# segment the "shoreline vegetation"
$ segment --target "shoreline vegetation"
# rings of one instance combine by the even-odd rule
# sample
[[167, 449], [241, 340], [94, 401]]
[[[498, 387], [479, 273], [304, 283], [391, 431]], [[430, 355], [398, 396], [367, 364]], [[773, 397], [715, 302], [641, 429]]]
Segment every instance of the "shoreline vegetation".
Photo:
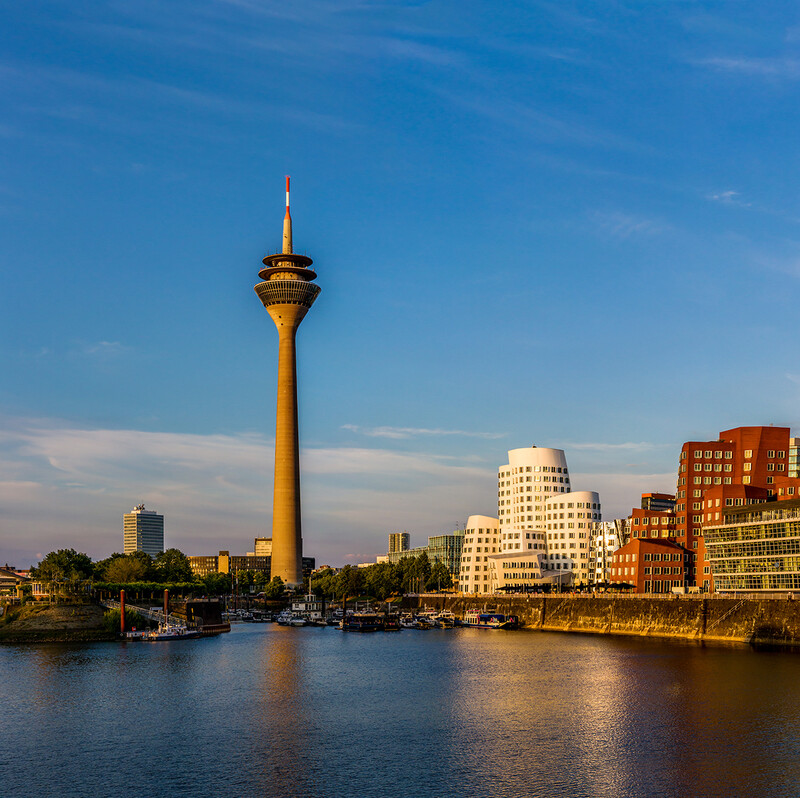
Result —
[[63, 603], [50, 606], [46, 604], [29, 604], [13, 607], [7, 607], [0, 621], [0, 644], [77, 643], [107, 641], [117, 640], [117, 630], [109, 627], [104, 608], [90, 603]]

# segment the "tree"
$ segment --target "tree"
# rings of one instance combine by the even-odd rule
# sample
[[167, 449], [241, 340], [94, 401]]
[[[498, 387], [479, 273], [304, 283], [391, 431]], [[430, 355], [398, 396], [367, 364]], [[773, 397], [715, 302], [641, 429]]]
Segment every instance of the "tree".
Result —
[[250, 587], [255, 584], [255, 574], [253, 570], [245, 570], [239, 572], [237, 575], [237, 580], [240, 586], [249, 590]]
[[155, 568], [160, 579], [165, 583], [189, 582], [193, 581], [194, 576], [189, 563], [188, 557], [179, 550], [175, 548], [170, 548], [165, 551], [158, 554], [155, 559]]
[[434, 590], [452, 588], [452, 578], [449, 571], [443, 562], [437, 560], [431, 569], [431, 573], [425, 585], [426, 590]]
[[282, 596], [284, 589], [284, 583], [280, 576], [275, 576], [265, 588], [264, 592], [266, 598], [275, 599], [279, 598]]
[[108, 558], [94, 563], [94, 574], [96, 580], [123, 583], [138, 581], [155, 581], [160, 577], [150, 556], [141, 550], [126, 554], [114, 553]]
[[335, 594], [336, 586], [336, 573], [331, 568], [326, 568], [325, 570], [314, 573], [310, 579], [309, 592], [313, 593], [318, 596], [333, 598]]
[[392, 566], [387, 563], [377, 563], [363, 569], [365, 588], [368, 593], [382, 600], [389, 596], [397, 590]]
[[231, 578], [229, 574], [221, 573], [210, 573], [201, 579], [208, 595], [227, 595], [231, 593]]
[[149, 573], [152, 567], [144, 563], [138, 558], [130, 556], [112, 557], [106, 567], [103, 575], [106, 582], [127, 583], [147, 581]]
[[67, 592], [76, 592], [80, 584], [92, 578], [94, 574], [93, 564], [89, 556], [84, 553], [80, 553], [73, 549], [62, 549], [47, 554], [42, 560], [37, 567], [31, 568], [31, 575], [48, 585], [51, 594], [59, 592], [63, 589]]
[[343, 597], [348, 597], [360, 595], [364, 586], [364, 576], [362, 570], [351, 565], [346, 565], [338, 574], [336, 578], [336, 594]]

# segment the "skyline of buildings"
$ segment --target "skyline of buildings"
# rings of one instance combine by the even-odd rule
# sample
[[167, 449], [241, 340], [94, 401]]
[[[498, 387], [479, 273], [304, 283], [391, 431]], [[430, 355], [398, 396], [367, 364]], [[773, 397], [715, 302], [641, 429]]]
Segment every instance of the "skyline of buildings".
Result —
[[[675, 494], [649, 491], [641, 494], [640, 507], [633, 507], [627, 517], [603, 522], [600, 495], [595, 491], [573, 491], [564, 450], [536, 447], [509, 450], [509, 463], [498, 469], [498, 518], [471, 514], [464, 528], [457, 587], [463, 592], [491, 594], [499, 590], [523, 590], [563, 584], [577, 586], [608, 581], [633, 585], [638, 592], [652, 593], [682, 591], [714, 592], [714, 570], [705, 545], [705, 529], [719, 524], [725, 509], [759, 502], [800, 500], [800, 477], [790, 474], [790, 457], [797, 458], [797, 442], [786, 426], [735, 427], [720, 433], [716, 441], [686, 441], [679, 452]], [[797, 537], [784, 551], [776, 541], [758, 543], [763, 551], [778, 552], [775, 571], [798, 571], [796, 576], [761, 574], [735, 580], [726, 575], [725, 585], [762, 585], [750, 589], [766, 589], [769, 584], [800, 585], [800, 557], [792, 558]], [[727, 549], [716, 547], [716, 562], [731, 570], [731, 557], [719, 554]], [[406, 553], [397, 552], [378, 560], [395, 562]]]

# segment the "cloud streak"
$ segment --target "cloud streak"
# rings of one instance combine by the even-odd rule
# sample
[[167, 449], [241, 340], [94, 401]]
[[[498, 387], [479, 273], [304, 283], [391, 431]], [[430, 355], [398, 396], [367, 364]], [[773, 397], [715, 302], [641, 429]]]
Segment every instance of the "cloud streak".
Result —
[[707, 67], [716, 71], [761, 77], [774, 77], [795, 80], [800, 79], [800, 59], [790, 57], [776, 58], [741, 57], [711, 57], [693, 61], [697, 65]]
[[654, 219], [618, 212], [605, 213], [599, 212], [594, 214], [594, 219], [601, 230], [608, 233], [615, 238], [626, 239], [636, 236], [645, 235], [657, 235], [671, 228], [667, 224]]
[[406, 427], [381, 426], [373, 427], [362, 427], [358, 425], [346, 424], [341, 427], [352, 432], [370, 437], [393, 439], [397, 440], [424, 437], [433, 437], [452, 436], [469, 437], [490, 440], [504, 438], [508, 433], [501, 433], [459, 430], [450, 430], [438, 428], [433, 429]]
[[752, 203], [742, 201], [740, 192], [732, 190], [724, 191], [708, 195], [707, 199], [724, 204], [742, 207], [751, 207]]
[[[0, 523], [4, 532], [0, 558], [29, 563], [38, 551], [71, 545], [99, 557], [121, 548], [121, 515], [141, 501], [165, 514], [167, 542], [189, 553], [214, 553], [221, 548], [243, 552], [252, 548], [252, 537], [270, 533], [271, 519], [273, 441], [258, 434], [214, 435], [76, 428], [54, 422], [8, 420], [0, 431]], [[494, 469], [432, 454], [413, 454], [366, 447], [307, 447], [302, 450], [304, 534], [306, 551], [322, 559], [340, 563], [348, 551], [383, 552], [387, 533], [398, 528], [412, 530], [419, 538], [453, 528], [473, 512], [494, 512]]]
[[[141, 501], [166, 515], [166, 543], [191, 554], [215, 554], [220, 548], [242, 553], [252, 548], [252, 538], [269, 533], [271, 527], [273, 440], [258, 434], [202, 434], [78, 428], [55, 421], [4, 419], [0, 425], [0, 560], [26, 565], [36, 561], [36, 553], [70, 545], [100, 558], [122, 547], [122, 514]], [[335, 447], [306, 447], [301, 451], [304, 551], [324, 562], [365, 561], [385, 551], [389, 531], [408, 530], [416, 543], [423, 544], [428, 536], [453, 530], [472, 514], [496, 515], [496, 468], [480, 462], [432, 454], [394, 451], [383, 447], [343, 446]], [[586, 464], [571, 475], [575, 489], [599, 490], [607, 519], [630, 511], [643, 491], [674, 489], [675, 473], [623, 473], [589, 472]], [[645, 452], [670, 445], [647, 442], [591, 443], [568, 445], [566, 449], [607, 454]], [[454, 430], [421, 430], [414, 428], [386, 428], [407, 435], [495, 435]]]

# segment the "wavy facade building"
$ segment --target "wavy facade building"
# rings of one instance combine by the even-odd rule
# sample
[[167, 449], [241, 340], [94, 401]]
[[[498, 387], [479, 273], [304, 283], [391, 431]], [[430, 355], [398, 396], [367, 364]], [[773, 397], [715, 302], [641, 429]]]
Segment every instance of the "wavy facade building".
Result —
[[473, 515], [468, 518], [465, 530], [459, 570], [459, 591], [466, 593], [486, 593], [494, 590], [490, 565], [490, 557], [497, 554], [499, 550], [499, 519], [480, 515]]
[[[460, 569], [462, 592], [490, 593], [499, 590], [525, 589], [548, 583], [570, 584], [590, 581], [592, 574], [590, 566], [590, 524], [601, 519], [599, 494], [591, 491], [573, 492], [565, 452], [560, 449], [532, 446], [508, 451], [508, 463], [498, 468], [498, 519], [490, 519], [484, 516], [472, 516], [468, 523]], [[493, 528], [489, 521], [496, 523], [496, 537], [488, 531]]]
[[554, 572], [562, 579], [575, 584], [593, 582], [593, 575], [590, 563], [592, 524], [602, 520], [599, 493], [592, 491], [575, 491], [569, 493], [554, 495], [545, 501], [545, 508], [547, 532], [547, 551], [545, 558], [544, 570]]

